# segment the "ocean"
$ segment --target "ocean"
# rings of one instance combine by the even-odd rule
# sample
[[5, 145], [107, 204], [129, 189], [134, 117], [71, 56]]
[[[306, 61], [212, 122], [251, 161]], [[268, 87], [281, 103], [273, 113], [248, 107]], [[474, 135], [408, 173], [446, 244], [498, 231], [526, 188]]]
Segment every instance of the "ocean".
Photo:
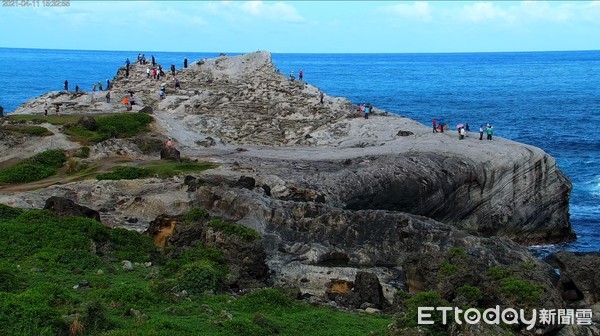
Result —
[[[491, 123], [494, 127], [495, 135], [537, 146], [556, 158], [560, 169], [574, 182], [570, 205], [571, 221], [578, 236], [576, 241], [557, 245], [531, 247], [539, 255], [563, 249], [574, 251], [600, 251], [600, 51], [573, 51], [566, 52], [447, 53], [435, 54], [272, 54], [275, 66], [284, 73], [303, 71], [305, 81], [320, 88], [329, 95], [345, 97], [355, 103], [370, 103], [379, 108], [414, 119], [429, 126], [433, 118], [442, 119], [450, 125], [469, 123], [473, 131], [477, 131], [480, 124]], [[125, 64], [125, 59], [136, 60], [138, 52], [28, 49], [0, 48], [0, 105], [9, 113], [27, 100], [52, 90], [62, 90], [64, 81], [68, 80], [71, 91], [77, 84], [82, 90], [90, 90], [99, 80], [104, 84], [115, 75], [117, 69]], [[148, 59], [153, 55], [166, 70], [172, 64], [181, 69], [185, 56], [191, 62], [204, 58], [215, 57], [220, 53], [142, 52]]]

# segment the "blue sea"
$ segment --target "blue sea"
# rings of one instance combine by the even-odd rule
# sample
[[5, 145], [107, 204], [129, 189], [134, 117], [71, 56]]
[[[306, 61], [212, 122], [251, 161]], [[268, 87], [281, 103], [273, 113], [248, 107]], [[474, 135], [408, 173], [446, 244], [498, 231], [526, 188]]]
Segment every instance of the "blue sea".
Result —
[[[370, 103], [379, 108], [414, 119], [429, 126], [433, 118], [442, 118], [451, 125], [468, 122], [476, 131], [480, 124], [493, 123], [496, 135], [539, 147], [555, 157], [559, 166], [573, 182], [570, 207], [572, 224], [579, 238], [575, 242], [552, 246], [536, 247], [535, 251], [541, 254], [558, 249], [577, 251], [600, 251], [600, 51], [562, 52], [403, 54], [272, 54], [274, 64], [284, 73], [303, 71], [305, 80], [321, 89], [329, 95], [346, 97], [354, 103]], [[62, 90], [64, 81], [69, 80], [71, 90], [77, 85], [84, 90], [91, 90], [93, 84], [113, 77], [118, 67], [123, 66], [127, 57], [133, 62], [139, 52], [23, 49], [0, 48], [0, 103], [8, 113], [27, 100], [51, 90]], [[141, 52], [149, 59], [152, 54], [167, 70], [173, 63], [180, 69], [186, 56], [190, 62], [207, 57], [216, 57], [220, 53]]]

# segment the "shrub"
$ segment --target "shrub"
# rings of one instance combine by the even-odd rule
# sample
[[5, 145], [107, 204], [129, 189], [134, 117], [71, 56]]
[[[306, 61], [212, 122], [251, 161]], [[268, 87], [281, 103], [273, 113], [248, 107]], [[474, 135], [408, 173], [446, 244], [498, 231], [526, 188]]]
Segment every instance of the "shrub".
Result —
[[138, 285], [125, 284], [121, 284], [107, 290], [99, 290], [99, 292], [104, 293], [104, 297], [116, 303], [123, 305], [140, 307], [152, 303], [156, 302], [156, 298], [150, 290], [144, 286]]
[[86, 302], [82, 305], [81, 312], [81, 323], [86, 331], [91, 334], [93, 334], [96, 332], [104, 330], [109, 328], [110, 326], [106, 307], [100, 302], [96, 300]]
[[260, 234], [254, 230], [239, 224], [231, 223], [224, 221], [220, 219], [213, 219], [207, 223], [208, 226], [216, 229], [221, 231], [226, 234], [238, 236], [242, 238], [247, 241], [251, 241], [260, 238]]
[[194, 208], [189, 211], [183, 216], [185, 221], [200, 221], [200, 220], [208, 218], [209, 216], [208, 212], [204, 209], [198, 208]]
[[109, 239], [112, 244], [113, 252], [113, 257], [124, 260], [125, 259], [132, 261], [143, 262], [147, 261], [153, 257], [156, 252], [156, 247], [151, 237], [139, 233], [135, 231], [122, 228], [113, 228], [108, 231]]
[[120, 114], [98, 117], [97, 120], [98, 133], [109, 134], [118, 137], [129, 137], [134, 136], [147, 130], [146, 126], [153, 121], [152, 117], [144, 113], [129, 113], [125, 114]]
[[[442, 298], [439, 292], [423, 291], [404, 301], [405, 311], [399, 315], [396, 321], [396, 324], [403, 327], [418, 327], [418, 307], [446, 307], [451, 305], [447, 301], [442, 299]], [[435, 330], [443, 330], [447, 327], [442, 324], [442, 312], [436, 310], [427, 312], [431, 314], [430, 320], [434, 321], [434, 324], [430, 327]], [[453, 318], [449, 315], [447, 322], [448, 324]]]
[[107, 180], [136, 179], [147, 178], [151, 176], [151, 172], [146, 169], [142, 168], [132, 167], [118, 167], [113, 170], [113, 172], [107, 173], [99, 174], [95, 177], [99, 180]]
[[541, 286], [531, 284], [531, 283], [518, 279], [511, 278], [507, 278], [502, 280], [501, 284], [500, 291], [518, 303], [525, 304], [530, 304], [534, 303], [540, 299], [542, 294], [544, 290]]
[[512, 275], [512, 271], [509, 269], [495, 266], [488, 269], [488, 276], [493, 279], [496, 280], [500, 280], [508, 277]]
[[17, 269], [14, 264], [8, 263], [0, 260], [0, 292], [17, 293], [21, 291], [25, 286], [25, 280], [19, 274]]
[[178, 274], [177, 277], [180, 286], [184, 289], [193, 294], [200, 294], [206, 291], [215, 291], [219, 289], [222, 280], [217, 267], [211, 262], [207, 260], [203, 260], [184, 265]]
[[449, 276], [455, 274], [458, 270], [458, 266], [452, 263], [445, 261], [440, 265], [440, 268], [438, 272], [438, 276]]
[[37, 154], [25, 161], [27, 163], [44, 166], [56, 168], [61, 168], [66, 160], [67, 159], [65, 151], [61, 149], [57, 149], [53, 150], [48, 150]]
[[466, 253], [464, 249], [462, 248], [452, 247], [454, 248], [450, 248], [449, 252], [452, 257], [462, 258], [466, 258]]
[[53, 175], [56, 173], [56, 169], [36, 164], [21, 163], [11, 167], [0, 170], [0, 183], [27, 183], [44, 179]]
[[88, 158], [90, 154], [90, 147], [86, 146], [84, 146], [80, 148], [79, 153], [78, 152], [75, 156], [82, 158]]
[[457, 294], [462, 296], [468, 300], [470, 302], [475, 303], [483, 298], [483, 295], [481, 291], [478, 287], [468, 285], [464, 285], [458, 288], [457, 288], [456, 292]]

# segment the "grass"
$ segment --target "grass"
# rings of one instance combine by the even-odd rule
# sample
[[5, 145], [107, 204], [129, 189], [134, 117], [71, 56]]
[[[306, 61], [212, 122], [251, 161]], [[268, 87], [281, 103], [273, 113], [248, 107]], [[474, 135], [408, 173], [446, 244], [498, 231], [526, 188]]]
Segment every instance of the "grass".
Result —
[[163, 160], [146, 162], [143, 167], [116, 167], [110, 172], [97, 175], [97, 180], [139, 179], [153, 177], [168, 178], [183, 173], [195, 173], [218, 167], [215, 164], [203, 162], [185, 162], [181, 163], [172, 161]]
[[75, 115], [51, 116], [45, 117], [37, 115], [13, 115], [9, 116], [10, 120], [17, 122], [32, 122], [35, 120], [39, 120], [60, 126], [65, 126], [62, 131], [74, 141], [87, 145], [97, 143], [113, 137], [120, 138], [126, 138], [135, 136], [144, 133], [148, 131], [148, 125], [153, 121], [152, 117], [144, 113], [124, 113], [121, 114], [94, 115], [97, 126], [96, 130], [88, 130], [77, 124], [78, 120], [84, 115]]
[[66, 155], [64, 150], [47, 150], [11, 167], [0, 169], [0, 183], [26, 183], [40, 180], [56, 174], [58, 169], [62, 167], [66, 160]]
[[[226, 272], [219, 250], [200, 247], [187, 250], [179, 258], [166, 260], [156, 249], [151, 238], [129, 230], [108, 228], [91, 219], [74, 217], [58, 217], [47, 211], [24, 211], [0, 205], [0, 229], [3, 233], [0, 237], [0, 335], [68, 335], [70, 330], [85, 335], [297, 335], [378, 335], [387, 335], [386, 328], [392, 317], [351, 313], [316, 307], [290, 299], [275, 289], [266, 289], [238, 298], [223, 294], [213, 295], [203, 294], [205, 288], [215, 288]], [[123, 258], [134, 262], [134, 269], [126, 272], [121, 265]], [[174, 295], [184, 287], [190, 288], [186, 299]], [[145, 267], [137, 262], [153, 262], [152, 267]]]
[[46, 128], [45, 127], [37, 126], [15, 125], [4, 125], [3, 129], [8, 131], [27, 135], [34, 136], [50, 136], [54, 134]]

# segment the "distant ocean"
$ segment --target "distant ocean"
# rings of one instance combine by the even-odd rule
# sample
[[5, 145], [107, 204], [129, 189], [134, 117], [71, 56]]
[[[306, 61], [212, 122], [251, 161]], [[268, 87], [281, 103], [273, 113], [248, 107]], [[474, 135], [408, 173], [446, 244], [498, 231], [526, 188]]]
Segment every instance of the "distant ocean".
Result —
[[[304, 71], [306, 81], [320, 88], [329, 95], [345, 97], [355, 103], [370, 103], [379, 108], [414, 119], [429, 126], [433, 118], [442, 118], [451, 125], [468, 122], [475, 132], [481, 123], [493, 123], [496, 135], [539, 147], [556, 158], [559, 166], [573, 182], [570, 208], [572, 223], [579, 238], [573, 243], [533, 248], [540, 254], [558, 249], [577, 251], [600, 251], [600, 51], [576, 51], [571, 52], [405, 54], [272, 54], [274, 64], [284, 73]], [[77, 85], [83, 90], [91, 90], [94, 83], [111, 79], [128, 56], [134, 62], [138, 52], [22, 49], [0, 48], [0, 105], [10, 112], [29, 99], [52, 90], [62, 90], [64, 80], [69, 80], [71, 90]], [[199, 59], [218, 56], [218, 53], [144, 52], [148, 59], [152, 55], [168, 70], [173, 63], [180, 69], [186, 56], [191, 63]]]

